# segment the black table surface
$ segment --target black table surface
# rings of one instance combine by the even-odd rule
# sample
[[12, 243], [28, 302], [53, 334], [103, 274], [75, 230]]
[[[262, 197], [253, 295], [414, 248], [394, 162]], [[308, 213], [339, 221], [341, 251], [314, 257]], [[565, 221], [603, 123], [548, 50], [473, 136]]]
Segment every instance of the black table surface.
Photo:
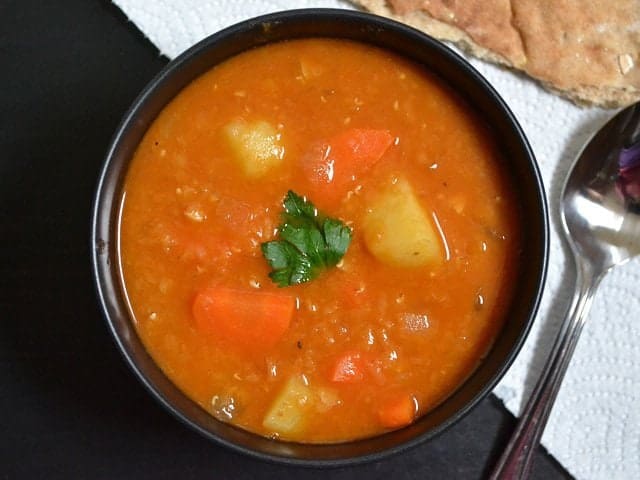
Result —
[[[230, 451], [199, 436], [170, 416], [151, 398], [124, 364], [106, 327], [95, 299], [89, 260], [89, 219], [93, 192], [108, 142], [125, 110], [145, 84], [168, 62], [120, 11], [108, 1], [90, 0], [41, 1], [33, 0], [1, 0], [0, 5], [0, 479], [72, 479], [253, 478], [310, 479], [318, 478], [477, 479], [486, 477], [514, 427], [514, 419], [494, 396], [484, 400], [464, 419], [431, 442], [376, 463], [329, 470], [309, 469], [265, 463]], [[537, 453], [533, 478], [549, 480], [571, 478], [541, 447]]]

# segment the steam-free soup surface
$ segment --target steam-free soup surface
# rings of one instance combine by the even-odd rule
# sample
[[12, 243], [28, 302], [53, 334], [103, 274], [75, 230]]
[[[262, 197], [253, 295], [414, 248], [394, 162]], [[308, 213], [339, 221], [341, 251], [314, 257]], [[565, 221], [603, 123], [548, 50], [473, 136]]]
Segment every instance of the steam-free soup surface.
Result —
[[[493, 133], [437, 76], [386, 51], [347, 41], [305, 38], [250, 50], [217, 66], [186, 87], [160, 114], [138, 147], [126, 179], [120, 234], [120, 258], [126, 292], [133, 310], [136, 328], [150, 354], [170, 379], [191, 398], [218, 419], [263, 435], [304, 442], [335, 442], [375, 435], [413, 422], [448, 397], [475, 369], [503, 324], [519, 266], [520, 233], [517, 199], [509, 187], [505, 163]], [[312, 203], [324, 217], [340, 222], [352, 237], [338, 265], [316, 269], [314, 280], [281, 287], [268, 275], [272, 270], [261, 245], [280, 239], [284, 199], [289, 191]]]

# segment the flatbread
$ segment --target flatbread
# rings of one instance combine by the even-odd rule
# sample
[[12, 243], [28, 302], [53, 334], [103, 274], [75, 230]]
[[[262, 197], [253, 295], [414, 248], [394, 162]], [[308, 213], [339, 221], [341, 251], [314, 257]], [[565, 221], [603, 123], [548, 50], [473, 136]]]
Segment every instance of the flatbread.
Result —
[[521, 70], [540, 81], [544, 86], [578, 103], [611, 107], [619, 107], [640, 101], [640, 0], [354, 0], [355, 3], [374, 13], [396, 19], [415, 27], [437, 38], [453, 42], [476, 56], [513, 68]]

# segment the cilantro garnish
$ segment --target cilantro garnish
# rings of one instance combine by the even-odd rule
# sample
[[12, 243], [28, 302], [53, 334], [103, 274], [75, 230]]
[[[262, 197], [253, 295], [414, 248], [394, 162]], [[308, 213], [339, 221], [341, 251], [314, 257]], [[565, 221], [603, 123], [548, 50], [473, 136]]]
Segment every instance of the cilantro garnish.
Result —
[[352, 234], [351, 229], [339, 220], [323, 216], [310, 201], [298, 195], [289, 190], [283, 202], [284, 210], [282, 217], [283, 222], [278, 228], [278, 239], [263, 243], [261, 247], [264, 256], [273, 270], [268, 276], [280, 287], [304, 283], [317, 277], [322, 270], [336, 265], [343, 257], [350, 243]]

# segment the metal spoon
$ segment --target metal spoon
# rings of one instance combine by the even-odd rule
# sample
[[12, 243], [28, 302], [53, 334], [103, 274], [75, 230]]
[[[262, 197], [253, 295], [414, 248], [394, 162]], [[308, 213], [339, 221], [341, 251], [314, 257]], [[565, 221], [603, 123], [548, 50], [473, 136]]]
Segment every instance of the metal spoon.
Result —
[[491, 476], [491, 480], [508, 479], [525, 479], [530, 475], [533, 454], [542, 434], [599, 283], [608, 271], [640, 254], [640, 102], [621, 111], [596, 133], [578, 157], [567, 178], [560, 201], [560, 212], [563, 229], [574, 258], [576, 269], [576, 283], [574, 296], [548, 360], [521, 417], [513, 435]]

